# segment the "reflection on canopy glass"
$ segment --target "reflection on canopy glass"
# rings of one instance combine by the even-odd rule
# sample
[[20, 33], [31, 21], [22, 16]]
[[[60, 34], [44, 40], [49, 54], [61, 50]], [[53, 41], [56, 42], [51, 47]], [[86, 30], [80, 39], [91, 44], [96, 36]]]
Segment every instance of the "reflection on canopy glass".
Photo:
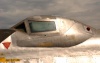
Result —
[[53, 21], [31, 21], [29, 24], [31, 32], [41, 32], [52, 31], [56, 30], [55, 22]]

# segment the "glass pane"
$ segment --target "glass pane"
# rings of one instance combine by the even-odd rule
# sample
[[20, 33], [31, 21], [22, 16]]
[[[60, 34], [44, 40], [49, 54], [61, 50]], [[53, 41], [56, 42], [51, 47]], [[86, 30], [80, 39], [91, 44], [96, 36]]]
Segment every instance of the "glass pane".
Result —
[[14, 28], [17, 29], [23, 32], [26, 32], [26, 28], [24, 22], [19, 25]]
[[56, 30], [55, 22], [53, 21], [33, 21], [29, 23], [29, 25], [32, 33], [33, 32], [41, 32], [52, 31]]

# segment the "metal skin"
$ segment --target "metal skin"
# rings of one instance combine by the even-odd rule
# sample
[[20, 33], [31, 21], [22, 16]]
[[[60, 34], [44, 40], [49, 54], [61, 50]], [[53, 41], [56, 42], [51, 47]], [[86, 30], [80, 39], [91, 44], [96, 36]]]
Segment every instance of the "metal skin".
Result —
[[[2, 41], [0, 44], [0, 52], [2, 55], [3, 53], [5, 57], [10, 58], [28, 59], [34, 58], [35, 60], [36, 58], [37, 63], [54, 63], [53, 59], [56, 57], [62, 57], [75, 56], [80, 54], [81, 55], [89, 55], [91, 52], [88, 51], [88, 53], [86, 52], [86, 48], [89, 47], [93, 49], [93, 48], [87, 45], [87, 47], [83, 45], [84, 46], [78, 46], [78, 44], [86, 42], [84, 43], [90, 43], [90, 44], [94, 42], [94, 43], [98, 41], [99, 43], [100, 41], [100, 31], [93, 28], [87, 25], [81, 23], [77, 21], [72, 20], [60, 17], [52, 16], [34, 16], [27, 18], [14, 26], [9, 29], [11, 29], [17, 31], [15, 32], [8, 37], [8, 38], [10, 37], [11, 44], [7, 50], [5, 47], [2, 47]], [[41, 32], [31, 33], [29, 25], [29, 20], [34, 21], [54, 21], [56, 25], [56, 30], [54, 31]], [[20, 30], [19, 30], [15, 28], [21, 24], [19, 23], [25, 23], [26, 32], [24, 32]], [[100, 53], [94, 53], [96, 52], [92, 53], [94, 52], [91, 53], [95, 55], [98, 54], [100, 54]], [[82, 51], [81, 50], [85, 52], [80, 52], [78, 51]], [[90, 50], [93, 51], [95, 50]], [[83, 47], [85, 48], [82, 48]]]
[[[16, 31], [13, 35], [12, 33], [12, 40], [15, 40], [12, 42], [16, 42], [16, 44], [14, 45], [21, 47], [67, 47], [74, 46], [85, 41], [91, 37], [95, 34], [95, 29], [92, 28], [88, 26], [80, 23], [76, 21], [72, 20], [69, 20], [64, 18], [52, 16], [32, 16], [34, 17], [30, 17], [22, 21], [25, 23], [26, 29], [27, 32], [24, 33], [20, 31]], [[54, 21], [56, 26], [56, 30], [52, 31], [41, 32], [31, 33], [30, 28], [28, 25], [29, 25], [29, 20], [34, 21], [38, 21], [36, 22], [41, 21]], [[17, 27], [15, 26], [11, 28], [11, 29], [15, 29], [14, 27]], [[91, 29], [89, 30], [87, 30], [88, 27]]]

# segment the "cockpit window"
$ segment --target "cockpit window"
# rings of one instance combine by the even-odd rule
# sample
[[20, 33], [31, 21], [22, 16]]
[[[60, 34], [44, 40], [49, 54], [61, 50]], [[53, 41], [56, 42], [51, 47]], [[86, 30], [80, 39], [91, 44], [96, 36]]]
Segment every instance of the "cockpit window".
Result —
[[52, 31], [56, 30], [55, 22], [53, 21], [31, 21], [29, 24], [31, 32], [41, 32]]
[[26, 28], [24, 22], [19, 25], [14, 28], [20, 31], [25, 32], [26, 32]]

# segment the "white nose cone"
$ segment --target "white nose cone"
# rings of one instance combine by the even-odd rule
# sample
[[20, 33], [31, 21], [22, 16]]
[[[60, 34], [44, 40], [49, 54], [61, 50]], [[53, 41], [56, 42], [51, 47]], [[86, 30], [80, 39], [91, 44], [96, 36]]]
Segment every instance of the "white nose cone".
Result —
[[0, 43], [0, 49], [8, 49], [10, 47], [12, 40], [11, 41], [11, 36], [7, 37], [6, 39]]

